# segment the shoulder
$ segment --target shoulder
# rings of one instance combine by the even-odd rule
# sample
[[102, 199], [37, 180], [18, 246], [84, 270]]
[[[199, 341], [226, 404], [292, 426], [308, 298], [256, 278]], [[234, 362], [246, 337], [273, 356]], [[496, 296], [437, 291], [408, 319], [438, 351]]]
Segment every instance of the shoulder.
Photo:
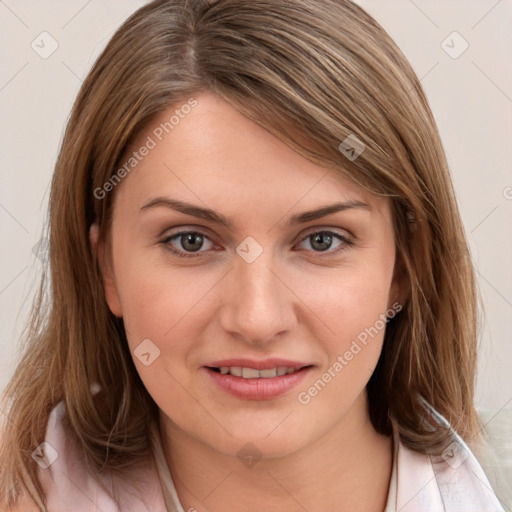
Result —
[[436, 455], [415, 452], [403, 445], [398, 438], [397, 467], [398, 474], [397, 497], [397, 510], [404, 512], [426, 512], [432, 510], [444, 510], [448, 512], [505, 512], [490, 484], [485, 473], [470, 449], [458, 434], [452, 430], [450, 441], [441, 455]]
[[[148, 455], [148, 460], [141, 464], [118, 471], [107, 471], [93, 475], [87, 469], [83, 447], [79, 443], [65, 420], [66, 412], [65, 404], [61, 402], [52, 410], [48, 422], [44, 441], [40, 446], [38, 476], [47, 498], [47, 508], [53, 512], [82, 512], [93, 510], [101, 510], [105, 512], [154, 512], [161, 512], [165, 511], [162, 492], [152, 457]], [[32, 510], [22, 508], [23, 512], [32, 512]]]

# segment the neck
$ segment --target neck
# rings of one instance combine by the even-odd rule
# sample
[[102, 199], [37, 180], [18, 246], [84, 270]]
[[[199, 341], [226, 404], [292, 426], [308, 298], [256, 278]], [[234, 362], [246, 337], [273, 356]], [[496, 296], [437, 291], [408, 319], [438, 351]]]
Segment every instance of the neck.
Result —
[[210, 512], [251, 512], [255, 510], [277, 511], [318, 512], [326, 510], [372, 512], [383, 511], [386, 505], [392, 466], [392, 438], [378, 434], [371, 424], [367, 411], [366, 393], [363, 393], [346, 416], [332, 429], [312, 443], [286, 456], [259, 460], [251, 467], [246, 466], [235, 456], [227, 455], [193, 439], [162, 414], [161, 419], [162, 442], [167, 462], [181, 503], [185, 511]]

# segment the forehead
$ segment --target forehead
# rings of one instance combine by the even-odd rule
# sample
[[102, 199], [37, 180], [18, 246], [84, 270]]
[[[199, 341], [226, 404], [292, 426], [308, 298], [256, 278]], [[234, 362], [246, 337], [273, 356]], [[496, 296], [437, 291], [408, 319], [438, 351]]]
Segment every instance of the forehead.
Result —
[[[152, 195], [160, 195], [167, 193], [174, 196], [183, 194], [182, 198], [222, 203], [237, 203], [260, 201], [262, 208], [268, 202], [281, 203], [289, 209], [299, 202], [304, 209], [317, 206], [320, 201], [360, 200], [375, 206], [377, 210], [386, 207], [386, 202], [357, 185], [337, 169], [320, 166], [304, 158], [268, 131], [239, 113], [232, 105], [214, 93], [204, 92], [193, 96], [194, 103], [189, 98], [173, 105], [153, 117], [138, 135], [126, 153], [124, 159], [134, 158], [133, 153], [139, 153], [136, 166], [116, 193], [127, 194], [138, 203]], [[141, 151], [145, 146], [151, 149]], [[189, 109], [184, 106], [193, 104]]]

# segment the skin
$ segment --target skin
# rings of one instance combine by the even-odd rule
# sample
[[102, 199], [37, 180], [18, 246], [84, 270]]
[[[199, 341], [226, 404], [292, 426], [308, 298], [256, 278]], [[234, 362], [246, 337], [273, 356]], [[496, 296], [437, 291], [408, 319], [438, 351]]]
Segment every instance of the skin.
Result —
[[[211, 92], [195, 95], [198, 104], [137, 166], [116, 188], [110, 246], [98, 248], [108, 305], [115, 315], [123, 317], [131, 352], [145, 339], [150, 339], [161, 353], [148, 367], [133, 358], [145, 386], [160, 408], [160, 429], [166, 458], [184, 510], [217, 512], [354, 510], [373, 512], [385, 509], [392, 465], [392, 439], [376, 433], [370, 422], [365, 388], [382, 351], [383, 329], [305, 406], [296, 397], [319, 379], [365, 328], [369, 328], [396, 302], [401, 303], [403, 286], [395, 277], [395, 243], [389, 201], [372, 195], [335, 172], [311, 163]], [[202, 366], [209, 361], [234, 357], [263, 358], [280, 357], [308, 362], [314, 366], [301, 385], [277, 399], [258, 401], [235, 398], [214, 386]], [[159, 195], [209, 208], [234, 220], [233, 229], [162, 206], [140, 209]], [[353, 208], [299, 225], [287, 225], [290, 216], [341, 201], [364, 201], [370, 208]], [[264, 249], [252, 264], [241, 258], [235, 250], [250, 235]], [[236, 453], [250, 441], [263, 456], [253, 467], [244, 466]], [[352, 245], [334, 238], [323, 252], [312, 235], [325, 230], [348, 237]], [[169, 119], [177, 105], [172, 106], [140, 134], [132, 147], [139, 148], [159, 123]], [[206, 237], [193, 242], [196, 252], [172, 235], [182, 229], [201, 232]], [[190, 258], [173, 255], [168, 248], [190, 254]], [[91, 228], [91, 242], [96, 245], [98, 229]]]

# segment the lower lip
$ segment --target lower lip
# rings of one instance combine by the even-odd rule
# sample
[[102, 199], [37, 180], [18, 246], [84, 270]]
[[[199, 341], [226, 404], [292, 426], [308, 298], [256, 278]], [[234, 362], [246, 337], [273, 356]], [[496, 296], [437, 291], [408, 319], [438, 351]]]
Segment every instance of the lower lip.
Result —
[[307, 367], [290, 374], [268, 378], [263, 378], [247, 379], [229, 374], [222, 374], [205, 367], [204, 368], [212, 380], [224, 391], [238, 398], [249, 400], [267, 400], [279, 397], [290, 391], [301, 382], [312, 367]]

